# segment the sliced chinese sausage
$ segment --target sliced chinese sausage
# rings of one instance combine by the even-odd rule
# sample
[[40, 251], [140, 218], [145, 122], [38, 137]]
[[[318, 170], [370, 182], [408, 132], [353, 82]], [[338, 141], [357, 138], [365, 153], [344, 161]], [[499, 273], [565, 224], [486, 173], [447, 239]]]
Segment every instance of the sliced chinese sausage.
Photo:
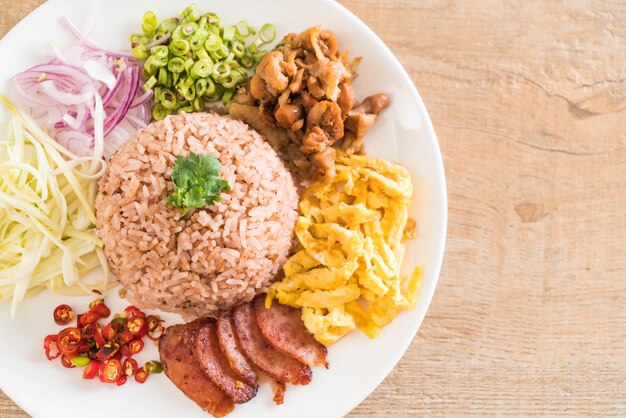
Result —
[[307, 330], [301, 318], [301, 310], [274, 302], [268, 310], [265, 306], [265, 295], [260, 295], [254, 301], [256, 317], [260, 329], [263, 335], [274, 348], [283, 353], [310, 366], [324, 365], [328, 367], [326, 356], [327, 352], [326, 347], [317, 341]]
[[238, 342], [232, 322], [230, 313], [220, 315], [217, 319], [216, 330], [220, 348], [227, 359], [232, 370], [238, 375], [240, 379], [252, 386], [257, 386], [257, 375], [252, 366], [246, 358], [243, 353]]
[[303, 385], [310, 383], [312, 376], [312, 372], [310, 368], [296, 360], [283, 354], [272, 347], [263, 336], [259, 328], [253, 306], [251, 302], [235, 307], [232, 316], [234, 325], [240, 341], [243, 352], [252, 363], [257, 367], [279, 382]]
[[217, 417], [222, 417], [234, 410], [234, 402], [226, 394], [207, 377], [203, 374], [193, 356], [188, 344], [189, 334], [185, 326], [177, 325], [168, 328], [164, 336], [160, 339], [159, 346], [160, 359], [166, 375], [185, 395], [196, 403], [204, 410]]
[[220, 348], [216, 332], [216, 328], [215, 321], [211, 318], [204, 318], [196, 321], [201, 323], [193, 341], [193, 353], [201, 369], [209, 379], [221, 389], [237, 404], [244, 403], [250, 400], [255, 396], [257, 391], [256, 386], [252, 386], [240, 380], [236, 373], [231, 369], [227, 359]]

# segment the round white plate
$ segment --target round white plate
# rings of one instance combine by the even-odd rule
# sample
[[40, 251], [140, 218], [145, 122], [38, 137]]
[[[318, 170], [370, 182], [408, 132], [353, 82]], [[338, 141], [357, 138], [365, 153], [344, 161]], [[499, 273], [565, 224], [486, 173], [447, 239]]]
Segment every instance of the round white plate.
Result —
[[[443, 256], [447, 216], [446, 190], [443, 166], [438, 143], [425, 107], [411, 80], [393, 54], [367, 26], [339, 4], [330, 0], [276, 0], [265, 2], [252, 0], [222, 1], [196, 0], [202, 12], [216, 11], [226, 23], [234, 24], [244, 18], [257, 27], [266, 22], [275, 23], [279, 36], [320, 24], [336, 33], [342, 50], [348, 49], [351, 55], [364, 57], [354, 86], [359, 100], [373, 93], [385, 92], [391, 95], [392, 103], [365, 138], [369, 154], [401, 163], [411, 172], [416, 190], [411, 212], [418, 225], [418, 238], [409, 244], [404, 267], [406, 274], [416, 265], [423, 265], [424, 275], [418, 301], [413, 311], [402, 313], [372, 341], [360, 332], [354, 332], [329, 348], [330, 370], [316, 367], [312, 384], [302, 387], [288, 386], [283, 406], [274, 406], [269, 385], [262, 385], [256, 398], [244, 405], [237, 405], [232, 417], [339, 417], [346, 414], [372, 392], [394, 367], [414, 337], [425, 315], [435, 289]], [[203, 417], [208, 416], [162, 375], [151, 376], [143, 386], [131, 381], [121, 388], [83, 380], [79, 369], [65, 370], [58, 361], [50, 362], [45, 358], [42, 345], [43, 337], [60, 329], [52, 320], [51, 312], [59, 303], [69, 303], [80, 312], [86, 311], [90, 298], [60, 296], [43, 292], [19, 305], [16, 319], [10, 320], [8, 302], [0, 302], [0, 388], [27, 412], [36, 417], [175, 417]], [[0, 90], [7, 92], [7, 80], [14, 74], [48, 59], [50, 39], [61, 45], [69, 44], [70, 39], [59, 23], [59, 18], [69, 16], [96, 45], [115, 50], [128, 50], [128, 35], [140, 30], [141, 17], [146, 10], [155, 10], [159, 19], [177, 15], [188, 2], [161, 0], [50, 0], [18, 24], [0, 43]], [[113, 290], [106, 299], [114, 312], [124, 308], [125, 304]], [[151, 346], [143, 355], [144, 360], [158, 358], [157, 349]], [[7, 115], [0, 110], [0, 119]]]

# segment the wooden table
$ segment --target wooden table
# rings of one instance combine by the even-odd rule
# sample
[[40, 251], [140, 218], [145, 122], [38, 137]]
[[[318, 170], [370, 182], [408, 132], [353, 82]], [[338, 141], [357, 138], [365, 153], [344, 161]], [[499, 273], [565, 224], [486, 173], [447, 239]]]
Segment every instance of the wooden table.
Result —
[[[345, 0], [341, 1], [375, 30], [399, 57], [418, 88], [430, 112], [442, 148], [449, 187], [449, 231], [444, 268], [432, 306], [413, 344], [393, 373], [351, 416], [549, 415], [626, 415], [626, 119], [626, 4], [622, 1], [464, 0]], [[0, 30], [3, 34], [42, 0], [1, 0]], [[23, 417], [24, 413], [0, 393], [0, 417]]]

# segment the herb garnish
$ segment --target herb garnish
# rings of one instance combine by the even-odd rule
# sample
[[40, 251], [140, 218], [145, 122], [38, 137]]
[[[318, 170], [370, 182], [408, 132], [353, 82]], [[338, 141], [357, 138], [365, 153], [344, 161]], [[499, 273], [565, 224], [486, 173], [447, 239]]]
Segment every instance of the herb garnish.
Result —
[[167, 197], [167, 203], [183, 209], [183, 216], [192, 208], [200, 208], [221, 201], [219, 194], [223, 191], [230, 191], [230, 187], [227, 181], [219, 177], [220, 164], [218, 160], [215, 156], [207, 154], [198, 154], [192, 153], [187, 157], [179, 156], [173, 168], [172, 177], [174, 184], [174, 190], [172, 194]]

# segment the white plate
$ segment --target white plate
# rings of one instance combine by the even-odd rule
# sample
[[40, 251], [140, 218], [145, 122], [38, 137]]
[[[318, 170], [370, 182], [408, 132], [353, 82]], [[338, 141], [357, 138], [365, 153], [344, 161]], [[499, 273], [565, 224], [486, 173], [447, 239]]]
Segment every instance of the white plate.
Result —
[[[310, 26], [320, 24], [336, 32], [342, 50], [364, 57], [354, 86], [359, 100], [378, 91], [391, 94], [392, 103], [365, 139], [370, 154], [399, 162], [410, 170], [416, 187], [415, 197], [411, 210], [418, 223], [418, 238], [409, 245], [404, 267], [406, 273], [419, 264], [425, 269], [422, 285], [415, 310], [400, 314], [374, 341], [355, 331], [329, 349], [330, 370], [315, 368], [313, 383], [304, 387], [289, 386], [283, 406], [274, 406], [268, 385], [262, 386], [257, 397], [248, 403], [235, 408], [232, 417], [337, 417], [345, 415], [375, 389], [393, 368], [408, 347], [423, 319], [435, 289], [443, 256], [447, 215], [445, 180], [442, 161], [436, 137], [424, 105], [411, 80], [392, 53], [366, 25], [339, 4], [330, 0], [218, 1], [196, 0], [202, 12], [215, 11], [231, 25], [244, 18], [257, 27], [266, 22], [275, 23], [279, 36], [292, 32], [299, 32]], [[153, 376], [142, 386], [132, 381], [120, 388], [82, 379], [80, 370], [63, 368], [59, 361], [47, 362], [42, 349], [43, 336], [59, 330], [50, 317], [57, 304], [68, 302], [80, 311], [85, 311], [90, 298], [57, 296], [44, 292], [20, 304], [16, 319], [10, 320], [8, 302], [0, 303], [0, 388], [27, 412], [36, 417], [64, 417], [69, 416], [118, 417], [203, 417], [208, 416], [188, 399], [163, 375]], [[129, 34], [139, 31], [142, 13], [151, 9], [161, 18], [177, 15], [188, 1], [122, 0], [91, 1], [77, 0], [50, 0], [18, 24], [0, 43], [0, 89], [6, 91], [8, 77], [31, 66], [45, 61], [51, 39], [62, 45], [70, 40], [57, 21], [67, 14], [83, 31], [91, 28], [89, 38], [102, 47], [119, 50], [127, 48]], [[125, 306], [113, 291], [106, 300], [114, 311]], [[156, 349], [151, 346], [144, 358], [159, 358]]]

